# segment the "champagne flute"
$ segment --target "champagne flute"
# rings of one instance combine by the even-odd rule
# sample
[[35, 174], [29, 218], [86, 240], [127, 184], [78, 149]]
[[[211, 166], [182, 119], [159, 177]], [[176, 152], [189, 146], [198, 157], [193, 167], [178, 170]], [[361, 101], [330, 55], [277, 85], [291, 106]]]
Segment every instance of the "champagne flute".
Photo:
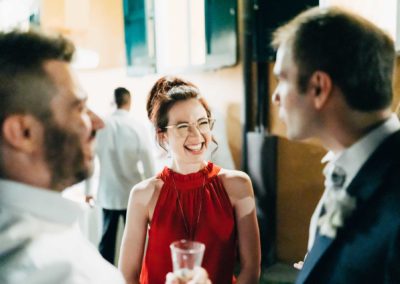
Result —
[[173, 271], [176, 276], [181, 280], [185, 282], [189, 280], [194, 276], [194, 267], [200, 267], [202, 262], [203, 257], [205, 248], [205, 245], [199, 242], [187, 240], [180, 240], [174, 242], [170, 245], [173, 267]]

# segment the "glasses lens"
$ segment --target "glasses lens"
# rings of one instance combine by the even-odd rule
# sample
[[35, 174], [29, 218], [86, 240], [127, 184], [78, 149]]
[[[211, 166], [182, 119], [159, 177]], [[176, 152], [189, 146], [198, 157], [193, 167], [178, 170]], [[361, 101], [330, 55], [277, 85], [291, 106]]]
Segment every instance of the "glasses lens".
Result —
[[199, 131], [203, 133], [207, 133], [210, 132], [211, 128], [210, 125], [210, 121], [207, 119], [205, 119], [198, 122], [198, 127]]
[[189, 125], [186, 123], [182, 123], [177, 125], [176, 126], [175, 128], [177, 132], [180, 137], [184, 137], [188, 136]]
[[209, 124], [210, 130], [212, 130], [214, 126], [215, 120], [216, 119], [209, 119]]
[[178, 124], [174, 127], [177, 133], [180, 137], [187, 137], [189, 134], [189, 128], [193, 126], [192, 130], [197, 127], [198, 130], [202, 133], [209, 133], [212, 129], [214, 125], [214, 120], [212, 119], [202, 119], [195, 124], [183, 123]]

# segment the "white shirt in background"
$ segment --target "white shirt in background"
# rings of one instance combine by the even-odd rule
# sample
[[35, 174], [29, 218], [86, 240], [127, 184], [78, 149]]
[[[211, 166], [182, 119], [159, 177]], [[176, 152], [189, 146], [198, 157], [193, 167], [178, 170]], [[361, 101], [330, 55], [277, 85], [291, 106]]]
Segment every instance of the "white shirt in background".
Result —
[[100, 160], [99, 186], [97, 194], [97, 202], [100, 207], [111, 210], [126, 210], [130, 191], [134, 185], [149, 177], [153, 176], [155, 172], [154, 167], [154, 160], [151, 147], [152, 145], [147, 131], [143, 125], [132, 117], [127, 110], [117, 109], [105, 122], [105, 127], [99, 131], [96, 137], [96, 152]]

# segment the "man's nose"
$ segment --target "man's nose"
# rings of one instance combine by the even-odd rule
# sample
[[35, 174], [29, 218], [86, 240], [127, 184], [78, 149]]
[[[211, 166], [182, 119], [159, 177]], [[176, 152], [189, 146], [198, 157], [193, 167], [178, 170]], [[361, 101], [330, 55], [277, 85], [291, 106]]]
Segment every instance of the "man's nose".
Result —
[[279, 105], [280, 101], [280, 97], [277, 89], [276, 88], [272, 95], [272, 99], [271, 99], [274, 104]]
[[88, 113], [90, 120], [92, 124], [92, 129], [94, 130], [98, 130], [102, 128], [104, 128], [105, 125], [103, 120], [95, 113], [93, 111], [89, 110]]

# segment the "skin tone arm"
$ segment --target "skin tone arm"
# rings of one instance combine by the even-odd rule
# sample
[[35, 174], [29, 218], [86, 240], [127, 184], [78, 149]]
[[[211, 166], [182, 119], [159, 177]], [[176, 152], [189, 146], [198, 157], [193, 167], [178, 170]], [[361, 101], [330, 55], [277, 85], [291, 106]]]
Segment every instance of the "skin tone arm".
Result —
[[139, 280], [144, 252], [148, 222], [149, 222], [149, 209], [154, 199], [154, 195], [157, 182], [156, 178], [151, 178], [136, 185], [131, 192], [128, 205], [126, 224], [122, 240], [118, 266], [125, 278], [128, 284], [134, 284], [139, 283]]
[[229, 196], [235, 212], [238, 234], [240, 260], [241, 264], [241, 269], [237, 279], [237, 284], [258, 283], [260, 275], [260, 263], [261, 259], [260, 252], [260, 241], [258, 225], [257, 221], [254, 194], [250, 179], [245, 173], [237, 171], [226, 170], [222, 170], [220, 174], [225, 188]]

